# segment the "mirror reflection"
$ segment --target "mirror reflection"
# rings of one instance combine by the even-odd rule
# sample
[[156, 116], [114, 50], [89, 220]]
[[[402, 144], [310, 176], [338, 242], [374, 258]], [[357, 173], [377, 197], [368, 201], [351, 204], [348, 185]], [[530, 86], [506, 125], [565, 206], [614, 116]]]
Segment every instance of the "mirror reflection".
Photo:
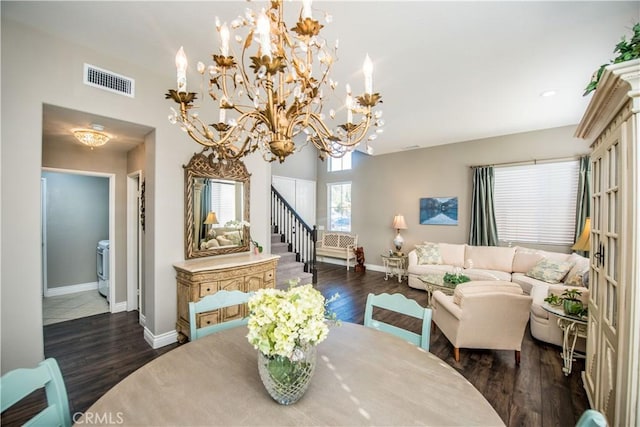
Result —
[[227, 246], [239, 246], [245, 238], [244, 229], [246, 224], [242, 217], [243, 209], [242, 202], [244, 198], [243, 193], [243, 183], [237, 181], [199, 177], [194, 177], [194, 197], [194, 215], [196, 219], [193, 225], [199, 229], [195, 231], [200, 239], [194, 239], [194, 250], [204, 250]]
[[248, 220], [249, 216], [248, 200], [249, 196], [249, 175], [243, 163], [239, 161], [222, 164], [201, 153], [195, 155], [185, 168], [185, 258], [192, 258], [245, 251], [249, 250], [250, 237]]

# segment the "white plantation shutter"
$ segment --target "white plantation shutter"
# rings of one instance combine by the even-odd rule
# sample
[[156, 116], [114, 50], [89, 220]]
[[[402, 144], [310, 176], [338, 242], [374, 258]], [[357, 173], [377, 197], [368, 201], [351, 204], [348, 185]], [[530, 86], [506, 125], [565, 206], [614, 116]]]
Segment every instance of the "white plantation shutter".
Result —
[[503, 167], [495, 167], [494, 202], [499, 241], [505, 241], [566, 245], [574, 242], [575, 217], [579, 168], [579, 161], [565, 161], [561, 162]]

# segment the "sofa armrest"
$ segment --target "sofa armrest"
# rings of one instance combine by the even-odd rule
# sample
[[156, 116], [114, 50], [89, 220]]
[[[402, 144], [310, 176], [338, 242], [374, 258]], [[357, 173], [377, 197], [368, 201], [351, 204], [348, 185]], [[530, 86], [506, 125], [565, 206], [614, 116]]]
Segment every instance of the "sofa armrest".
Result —
[[442, 309], [449, 315], [459, 320], [462, 316], [462, 310], [457, 304], [453, 303], [452, 297], [446, 295], [441, 291], [437, 290], [432, 293], [432, 304], [435, 309]]
[[415, 250], [416, 249], [412, 250], [408, 253], [408, 266], [417, 265], [417, 254]]

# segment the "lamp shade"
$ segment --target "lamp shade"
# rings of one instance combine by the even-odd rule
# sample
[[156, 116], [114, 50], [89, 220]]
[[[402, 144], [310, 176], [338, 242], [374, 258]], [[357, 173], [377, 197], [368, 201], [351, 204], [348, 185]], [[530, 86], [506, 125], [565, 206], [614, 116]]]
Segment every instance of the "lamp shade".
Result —
[[403, 215], [395, 215], [393, 221], [392, 229], [393, 228], [398, 230], [403, 229], [407, 229], [408, 227], [407, 226]]
[[590, 218], [586, 218], [584, 225], [583, 230], [578, 239], [571, 249], [578, 251], [590, 251]]
[[204, 224], [208, 225], [213, 224], [218, 224], [218, 220], [216, 216], [215, 212], [212, 211], [208, 213], [207, 217], [203, 223]]

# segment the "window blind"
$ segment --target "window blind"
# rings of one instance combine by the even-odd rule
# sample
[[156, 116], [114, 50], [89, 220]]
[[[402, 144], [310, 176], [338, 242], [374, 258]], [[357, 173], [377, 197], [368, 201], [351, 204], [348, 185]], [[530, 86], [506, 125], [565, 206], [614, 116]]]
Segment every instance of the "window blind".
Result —
[[215, 181], [213, 180], [210, 182], [212, 195], [211, 200], [211, 210], [215, 212], [220, 226], [224, 226], [227, 222], [232, 221], [237, 219], [235, 202], [236, 198], [236, 183], [232, 181]]
[[499, 240], [546, 244], [568, 245], [574, 243], [575, 218], [579, 168], [579, 161], [564, 161], [562, 162], [500, 167], [495, 167], [494, 203]]

